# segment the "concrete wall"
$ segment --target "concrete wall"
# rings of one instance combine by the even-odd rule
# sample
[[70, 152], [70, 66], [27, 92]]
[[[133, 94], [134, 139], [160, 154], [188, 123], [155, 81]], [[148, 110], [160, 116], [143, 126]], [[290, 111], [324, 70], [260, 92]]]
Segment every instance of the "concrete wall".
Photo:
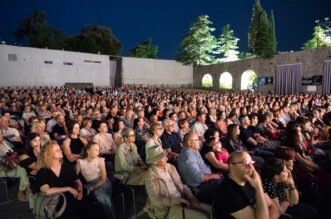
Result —
[[[110, 86], [110, 67], [109, 56], [93, 54], [55, 50], [31, 48], [5, 45], [0, 45], [0, 87], [15, 86], [62, 86], [66, 83], [92, 83], [96, 86]], [[9, 61], [9, 58], [15, 58], [15, 54], [18, 59], [15, 61]], [[51, 61], [53, 64], [46, 64], [45, 61]], [[72, 65], [65, 65], [64, 62], [68, 63], [72, 63]]]
[[[331, 47], [317, 49], [286, 53], [277, 55], [271, 59], [250, 59], [237, 61], [205, 66], [195, 66], [193, 75], [194, 79], [194, 87], [201, 88], [202, 77], [207, 73], [211, 74], [213, 78], [213, 86], [212, 90], [219, 90], [219, 80], [221, 73], [226, 72], [226, 71], [231, 73], [233, 78], [233, 90], [240, 91], [241, 77], [246, 70], [251, 70], [255, 72], [258, 77], [273, 77], [273, 85], [260, 86], [256, 90], [265, 94], [269, 92], [274, 92], [276, 65], [281, 65], [298, 63], [302, 63], [303, 77], [310, 77], [314, 75], [323, 75], [324, 67], [324, 60], [331, 60]], [[322, 89], [322, 85], [316, 85], [317, 91], [315, 92], [321, 93]], [[307, 92], [307, 86], [302, 86], [302, 92]]]
[[123, 86], [138, 85], [149, 86], [172, 87], [192, 87], [193, 81], [193, 65], [188, 66], [181, 63], [173, 60], [169, 60], [149, 59], [140, 58], [122, 57], [122, 78], [121, 82]]

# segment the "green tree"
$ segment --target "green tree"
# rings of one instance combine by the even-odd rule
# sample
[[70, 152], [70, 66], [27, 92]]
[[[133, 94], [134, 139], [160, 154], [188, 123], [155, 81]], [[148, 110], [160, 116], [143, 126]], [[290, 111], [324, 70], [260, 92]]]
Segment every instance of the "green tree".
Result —
[[80, 34], [76, 36], [69, 38], [67, 42], [66, 49], [73, 51], [76, 51], [92, 53], [99, 53], [107, 55], [120, 55], [122, 47], [121, 43], [117, 39], [113, 34], [110, 28], [102, 26], [92, 25], [86, 25], [82, 30]]
[[36, 31], [30, 34], [29, 41], [28, 45], [32, 47], [43, 48], [48, 47], [46, 48], [53, 49], [64, 49], [66, 44], [67, 36], [63, 31], [56, 30], [54, 27], [45, 23], [42, 23], [39, 27], [38, 31]]
[[314, 29], [313, 38], [305, 43], [304, 44], [302, 48], [300, 49], [305, 50], [321, 47], [326, 46], [331, 46], [331, 39], [325, 35], [325, 30], [319, 26], [316, 26]]
[[276, 49], [276, 43], [275, 28], [273, 12], [271, 12], [271, 17], [269, 22], [268, 16], [265, 10], [261, 6], [259, 0], [256, 0], [253, 8], [252, 19], [249, 30], [248, 35], [248, 49], [252, 56], [264, 58], [269, 58], [276, 54], [277, 50]]
[[40, 11], [35, 11], [19, 23], [19, 27], [18, 28], [13, 34], [13, 35], [16, 39], [18, 41], [22, 43], [27, 42], [29, 41], [31, 34], [38, 32], [40, 25], [45, 23], [45, 13]]
[[151, 38], [148, 38], [148, 39], [139, 44], [137, 44], [134, 48], [130, 49], [129, 55], [130, 57], [147, 58], [152, 58], [156, 59], [157, 58], [158, 46], [152, 45], [152, 41]]
[[217, 59], [217, 62], [222, 62], [233, 61], [238, 60], [238, 57], [239, 51], [235, 50], [238, 49], [237, 42], [238, 44], [239, 38], [234, 37], [234, 31], [230, 29], [230, 25], [228, 24], [222, 28], [222, 33], [219, 38], [217, 43], [218, 45], [217, 53], [222, 54], [223, 56], [223, 58], [221, 58]]
[[66, 34], [62, 31], [57, 30], [52, 26], [47, 24], [45, 18], [45, 12], [35, 11], [26, 18], [20, 22], [18, 29], [14, 32], [13, 36], [15, 37], [18, 42], [22, 43], [31, 47], [44, 48], [46, 47], [52, 49], [63, 49], [65, 45], [65, 42], [67, 38]]
[[212, 27], [211, 28], [212, 22], [208, 20], [209, 16], [207, 15], [200, 15], [197, 19], [191, 26], [188, 33], [184, 36], [181, 43], [177, 60], [186, 64], [192, 64], [194, 63], [198, 65], [205, 65], [215, 63], [215, 58], [214, 54], [218, 54], [215, 50], [217, 47], [217, 41], [216, 37], [211, 34], [216, 29]]

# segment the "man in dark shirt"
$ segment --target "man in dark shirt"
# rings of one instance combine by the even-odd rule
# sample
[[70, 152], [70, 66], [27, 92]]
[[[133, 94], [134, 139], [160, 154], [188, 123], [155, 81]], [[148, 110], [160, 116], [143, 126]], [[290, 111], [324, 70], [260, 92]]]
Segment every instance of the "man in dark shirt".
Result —
[[174, 157], [178, 157], [180, 152], [182, 148], [182, 143], [181, 139], [177, 133], [173, 132], [174, 127], [174, 123], [172, 120], [168, 119], [167, 119], [163, 121], [163, 123], [164, 131], [161, 137], [162, 145], [164, 149], [170, 148], [168, 154]]
[[253, 131], [249, 128], [250, 124], [250, 120], [248, 116], [246, 115], [240, 117], [240, 121], [241, 125], [240, 126], [240, 134], [239, 136], [243, 143], [245, 147], [249, 150], [250, 150], [254, 151], [255, 155], [256, 155], [260, 156], [264, 158], [268, 158], [274, 156], [274, 153], [272, 149], [270, 149], [270, 150], [262, 146], [264, 142], [258, 140], [254, 135]]
[[255, 163], [247, 152], [237, 151], [231, 154], [228, 160], [228, 163], [230, 171], [227, 177], [221, 185], [216, 199], [214, 203], [213, 210], [215, 218], [267, 218], [278, 218], [279, 214], [278, 210], [270, 198], [264, 192], [259, 174], [256, 171], [253, 165]]

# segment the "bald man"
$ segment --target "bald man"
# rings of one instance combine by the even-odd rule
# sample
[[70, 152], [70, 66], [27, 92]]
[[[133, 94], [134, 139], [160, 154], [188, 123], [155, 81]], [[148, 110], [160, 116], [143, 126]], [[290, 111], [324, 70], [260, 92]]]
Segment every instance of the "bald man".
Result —
[[254, 162], [248, 153], [243, 151], [236, 151], [231, 154], [228, 160], [228, 163], [230, 172], [221, 185], [216, 199], [214, 205], [214, 210], [215, 218], [234, 218], [241, 219], [239, 218], [251, 219], [279, 218], [279, 213], [277, 209], [273, 204], [269, 196], [264, 193], [261, 180], [259, 175], [254, 168]]

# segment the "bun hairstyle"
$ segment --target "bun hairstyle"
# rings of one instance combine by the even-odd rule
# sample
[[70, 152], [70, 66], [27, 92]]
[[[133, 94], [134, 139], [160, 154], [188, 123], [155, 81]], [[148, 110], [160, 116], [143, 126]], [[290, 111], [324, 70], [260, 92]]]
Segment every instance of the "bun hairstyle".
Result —
[[89, 142], [87, 145], [82, 148], [81, 153], [82, 154], [80, 154], [83, 159], [87, 158], [88, 156], [88, 155], [87, 151], [94, 145], [99, 145], [95, 142]]

